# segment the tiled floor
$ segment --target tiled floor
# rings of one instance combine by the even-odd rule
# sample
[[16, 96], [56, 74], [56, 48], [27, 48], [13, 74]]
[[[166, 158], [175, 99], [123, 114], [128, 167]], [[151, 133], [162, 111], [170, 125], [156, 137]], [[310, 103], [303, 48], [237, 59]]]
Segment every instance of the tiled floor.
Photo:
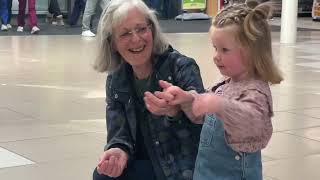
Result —
[[[0, 180], [68, 180], [72, 179], [83, 180], [91, 179], [91, 173], [97, 162], [105, 142], [104, 96], [105, 74], [98, 74], [92, 70], [91, 65], [96, 53], [95, 40], [82, 38], [78, 36], [19, 36], [14, 37], [0, 37], [0, 163]], [[299, 31], [297, 37], [298, 41], [296, 45], [287, 46], [279, 43], [280, 32], [273, 32], [273, 45], [275, 59], [285, 75], [285, 81], [280, 85], [272, 87], [274, 102], [275, 115], [273, 119], [274, 133], [271, 141], [267, 148], [263, 150], [263, 159], [265, 180], [320, 180], [320, 31]], [[203, 34], [166, 34], [172, 44], [183, 53], [195, 58], [200, 66], [205, 85], [208, 86], [221, 77], [212, 62], [212, 55], [207, 33]], [[320, 29], [320, 24], [304, 18], [299, 20], [299, 25], [306, 26], [312, 22], [312, 28]], [[271, 23], [277, 23], [277, 18]]]

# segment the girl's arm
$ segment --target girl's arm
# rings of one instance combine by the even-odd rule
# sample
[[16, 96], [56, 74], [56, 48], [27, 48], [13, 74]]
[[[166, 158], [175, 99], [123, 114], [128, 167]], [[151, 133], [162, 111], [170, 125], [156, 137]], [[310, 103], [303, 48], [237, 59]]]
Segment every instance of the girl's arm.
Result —
[[[248, 143], [253, 142], [254, 146], [253, 149], [256, 150], [264, 148], [267, 144], [271, 137], [272, 133], [272, 129], [271, 118], [272, 114], [270, 106], [267, 95], [257, 90], [247, 90], [239, 99], [231, 100], [226, 100], [221, 103], [221, 109], [217, 114], [225, 122], [227, 136], [230, 142], [229, 143], [235, 144], [244, 143]], [[240, 145], [235, 145], [242, 150], [246, 150], [247, 149], [242, 149]]]
[[198, 95], [193, 104], [193, 111], [196, 116], [207, 113], [215, 113], [223, 121], [226, 134], [226, 138], [228, 142], [235, 150], [243, 152], [250, 152], [260, 150], [266, 146], [271, 137], [272, 131], [271, 117], [272, 113], [271, 106], [268, 95], [258, 90], [253, 89], [251, 90], [247, 90], [238, 97], [232, 99], [228, 99], [211, 93], [207, 93], [202, 95]]

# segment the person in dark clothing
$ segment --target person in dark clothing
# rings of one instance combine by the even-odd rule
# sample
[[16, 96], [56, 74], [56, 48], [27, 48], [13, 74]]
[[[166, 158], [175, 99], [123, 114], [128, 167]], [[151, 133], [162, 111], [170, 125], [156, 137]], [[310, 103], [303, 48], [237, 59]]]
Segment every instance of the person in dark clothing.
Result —
[[149, 0], [145, 1], [149, 8], [150, 7], [152, 9], [157, 11], [160, 10], [162, 0]]
[[76, 25], [81, 14], [81, 13], [85, 12], [84, 11], [86, 3], [86, 0], [75, 0], [73, 7], [72, 13], [70, 15], [68, 19], [68, 21], [69, 25], [74, 26], [72, 25]]
[[[2, 28], [5, 28], [7, 30], [12, 28], [12, 26], [10, 22], [11, 22], [12, 10], [12, 0], [6, 0], [7, 12], [7, 22], [5, 22], [5, 21], [1, 19], [1, 22], [3, 25], [6, 24], [6, 28], [4, 27]], [[5, 1], [0, 1], [3, 2]]]
[[48, 23], [52, 23], [53, 25], [57, 25], [64, 26], [63, 16], [61, 12], [58, 0], [50, 0], [49, 6], [48, 9], [49, 14], [47, 14], [46, 18], [46, 22]]
[[103, 12], [100, 19], [98, 29], [98, 57], [94, 64], [94, 68], [99, 72], [108, 72], [106, 84], [107, 103], [106, 112], [107, 136], [107, 143], [93, 174], [93, 180], [109, 180], [113, 179], [120, 180], [191, 180], [192, 178], [200, 135], [201, 125], [193, 124], [181, 110], [179, 106], [172, 106], [168, 104], [161, 98], [154, 98], [159, 109], [153, 113], [148, 110], [144, 101], [148, 94], [155, 93], [164, 89], [158, 81], [165, 80], [185, 90], [193, 90], [197, 92], [204, 92], [202, 81], [199, 68], [195, 60], [180, 53], [169, 45], [161, 31], [155, 12], [147, 7], [142, 0], [113, 0]]
[[170, 19], [174, 18], [181, 13], [182, 13], [182, 8], [181, 10], [182, 6], [181, 1], [164, 0], [162, 0], [162, 18], [165, 19]]
[[8, 22], [7, 26], [10, 30], [12, 28], [11, 24], [10, 21], [11, 23], [12, 11], [12, 0], [7, 0], [8, 12]]
[[2, 24], [1, 25], [1, 31], [7, 31], [8, 29], [7, 25], [8, 21], [8, 13], [7, 4], [7, 0], [0, 0], [0, 19]]

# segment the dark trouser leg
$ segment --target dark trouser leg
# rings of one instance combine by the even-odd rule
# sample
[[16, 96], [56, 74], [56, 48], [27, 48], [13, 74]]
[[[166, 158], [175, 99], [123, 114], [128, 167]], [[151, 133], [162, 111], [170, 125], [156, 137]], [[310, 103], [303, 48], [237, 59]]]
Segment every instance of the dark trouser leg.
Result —
[[50, 0], [49, 8], [48, 9], [49, 13], [53, 14], [54, 16], [55, 17], [62, 14], [61, 13], [61, 12], [58, 1], [56, 0]]
[[170, 18], [169, 17], [169, 2], [170, 4], [169, 0], [163, 0], [163, 10], [162, 8], [163, 17], [166, 19]]
[[11, 21], [12, 11], [12, 0], [8, 0], [7, 2], [8, 12], [8, 23], [9, 25]]
[[158, 10], [159, 6], [159, 0], [150, 0], [150, 7], [155, 10]]
[[37, 26], [37, 18], [35, 6], [36, 2], [36, 0], [28, 0], [28, 6], [29, 18], [29, 22], [30, 28], [35, 27], [33, 26]]
[[84, 7], [82, 7], [82, 1], [84, 0], [76, 0], [74, 3], [73, 9], [68, 21], [69, 21], [70, 26], [71, 25], [75, 25], [77, 22], [81, 12], [81, 9], [84, 9]]
[[24, 21], [25, 15], [26, 1], [28, 0], [19, 0], [19, 11], [17, 19], [18, 25], [18, 26], [22, 26], [22, 28], [25, 24], [25, 19]]
[[2, 24], [7, 25], [8, 21], [8, 17], [7, 4], [7, 0], [0, 0], [0, 12], [1, 20]]
[[156, 180], [153, 170], [151, 162], [146, 160], [136, 160], [127, 168], [125, 170], [121, 176], [117, 178], [113, 178], [103, 175], [98, 174], [95, 168], [93, 175], [93, 180], [147, 180]]

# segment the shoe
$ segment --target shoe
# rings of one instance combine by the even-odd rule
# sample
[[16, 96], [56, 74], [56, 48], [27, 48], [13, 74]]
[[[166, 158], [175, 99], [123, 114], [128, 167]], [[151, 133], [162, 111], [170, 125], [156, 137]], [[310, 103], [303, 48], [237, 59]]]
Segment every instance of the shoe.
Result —
[[53, 19], [53, 14], [49, 14], [51, 13], [47, 14], [46, 15], [45, 22], [48, 23], [52, 23]]
[[17, 32], [23, 32], [24, 30], [25, 29], [21, 26], [18, 26], [17, 28]]
[[58, 15], [57, 17], [56, 15], [56, 19], [57, 25], [62, 26], [64, 26], [63, 15]]
[[95, 34], [89, 30], [84, 31], [82, 32], [82, 36], [87, 37], [95, 37]]
[[7, 28], [10, 29], [12, 28], [11, 24], [7, 24]]
[[33, 26], [31, 30], [31, 34], [37, 34], [40, 30], [37, 26]]
[[1, 27], [1, 31], [7, 31], [8, 29], [7, 25], [2, 24]]
[[55, 20], [53, 20], [52, 23], [52, 25], [58, 25], [58, 22]]

